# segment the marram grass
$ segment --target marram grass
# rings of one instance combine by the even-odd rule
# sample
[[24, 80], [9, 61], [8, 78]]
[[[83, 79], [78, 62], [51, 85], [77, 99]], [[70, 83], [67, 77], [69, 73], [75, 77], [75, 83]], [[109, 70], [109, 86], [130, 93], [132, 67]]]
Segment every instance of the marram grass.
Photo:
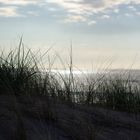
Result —
[[0, 59], [0, 94], [4, 94], [17, 96], [24, 95], [35, 96], [33, 95], [46, 96], [49, 100], [53, 99], [70, 104], [78, 104], [97, 105], [110, 108], [116, 110], [121, 110], [133, 112], [140, 112], [140, 87], [139, 82], [136, 81], [134, 85], [130, 77], [130, 76], [122, 78], [121, 74], [115, 77], [109, 74], [102, 74], [95, 78], [91, 78], [90, 79], [91, 75], [87, 76], [83, 74], [82, 76], [85, 76], [86, 81], [78, 80], [74, 77], [73, 72], [72, 53], [70, 59], [71, 59], [69, 67], [70, 73], [66, 76], [58, 72], [54, 75], [50, 70], [42, 73], [42, 70], [39, 69], [38, 66], [39, 61], [30, 49], [25, 49], [21, 38], [18, 48], [11, 51], [6, 55], [3, 51], [1, 54]]

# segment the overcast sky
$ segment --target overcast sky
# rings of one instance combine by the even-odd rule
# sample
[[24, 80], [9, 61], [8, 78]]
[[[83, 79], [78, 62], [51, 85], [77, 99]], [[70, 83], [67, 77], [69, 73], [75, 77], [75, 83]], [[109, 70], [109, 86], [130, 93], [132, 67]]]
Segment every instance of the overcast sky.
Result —
[[73, 50], [73, 54], [74, 62], [77, 67], [81, 69], [91, 69], [91, 67], [104, 67], [109, 65], [112, 68], [130, 68], [133, 64], [133, 68], [140, 68], [140, 0], [0, 0], [0, 47], [8, 48], [17, 43], [20, 36], [23, 35], [24, 40], [26, 45], [27, 45], [31, 48], [42, 48], [42, 50], [49, 48], [53, 43], [54, 45], [53, 50], [58, 52], [63, 58], [67, 58], [69, 46], [72, 39]]

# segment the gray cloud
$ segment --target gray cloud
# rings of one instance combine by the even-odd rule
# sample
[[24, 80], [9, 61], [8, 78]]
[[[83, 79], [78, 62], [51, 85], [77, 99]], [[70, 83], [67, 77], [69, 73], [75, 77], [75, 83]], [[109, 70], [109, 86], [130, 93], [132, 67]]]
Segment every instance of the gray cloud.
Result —
[[[140, 4], [140, 0], [47, 0], [48, 3], [51, 3], [56, 4], [61, 7], [65, 9], [67, 12], [68, 13], [72, 14], [73, 15], [83, 16], [83, 19], [88, 19], [89, 16], [94, 15], [100, 13], [105, 13], [105, 11], [109, 9], [113, 11], [113, 12], [117, 12], [118, 14], [119, 10], [118, 8], [120, 5], [129, 4]], [[115, 8], [116, 10], [113, 9]]]
[[[104, 13], [102, 14], [105, 15], [105, 13], [108, 9], [113, 11], [114, 12], [118, 13], [119, 12], [119, 8], [118, 8], [120, 5], [129, 4], [131, 5], [140, 4], [140, 0], [0, 0], [0, 3], [3, 4], [4, 7], [8, 6], [7, 8], [9, 9], [10, 7], [11, 6], [11, 13], [17, 12], [12, 6], [23, 6], [32, 5], [43, 6], [47, 6], [51, 5], [50, 9], [54, 9], [56, 6], [63, 9], [66, 13], [66, 17], [65, 21], [71, 21], [78, 22], [83, 21], [81, 22], [88, 20], [90, 16], [100, 13]], [[4, 11], [0, 16], [3, 15], [4, 17]], [[16, 13], [11, 15], [16, 15], [17, 14], [18, 16], [18, 13]], [[7, 16], [7, 12], [5, 12], [5, 16]], [[131, 9], [132, 11], [132, 7], [128, 9]], [[9, 14], [11, 16], [10, 11]], [[33, 13], [32, 15], [34, 15]]]

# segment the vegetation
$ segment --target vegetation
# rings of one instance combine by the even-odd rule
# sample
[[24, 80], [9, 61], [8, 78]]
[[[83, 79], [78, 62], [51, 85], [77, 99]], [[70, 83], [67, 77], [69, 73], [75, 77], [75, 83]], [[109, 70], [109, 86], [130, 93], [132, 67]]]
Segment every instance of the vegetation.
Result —
[[[21, 39], [19, 45], [19, 47], [14, 50], [10, 51], [8, 55], [2, 52], [0, 58], [0, 96], [5, 95], [14, 97], [14, 109], [17, 115], [18, 121], [22, 130], [18, 129], [20, 137], [16, 138], [20, 140], [22, 139], [25, 140], [26, 136], [23, 124], [22, 113], [18, 103], [21, 102], [21, 97], [30, 102], [34, 103], [34, 97], [43, 98], [42, 104], [43, 112], [43, 116], [45, 113], [45, 119], [53, 121], [57, 121], [59, 125], [61, 121], [61, 127], [68, 129], [73, 129], [69, 126], [63, 126], [62, 120], [58, 121], [57, 116], [56, 110], [52, 109], [55, 104], [60, 103], [68, 105], [70, 108], [78, 105], [97, 106], [108, 108], [114, 110], [119, 110], [128, 112], [139, 113], [140, 111], [140, 84], [137, 80], [131, 79], [131, 73], [128, 73], [124, 78], [124, 73], [114, 76], [110, 73], [94, 74], [86, 75], [82, 75], [86, 80], [82, 80], [73, 74], [72, 51], [70, 57], [69, 74], [53, 73], [51, 70], [43, 71], [38, 66], [40, 62], [39, 61], [32, 52], [31, 50], [26, 50]], [[93, 126], [90, 126], [87, 120], [84, 122], [76, 122], [79, 126], [84, 128], [87, 130], [83, 130], [83, 133], [87, 133], [89, 140], [95, 139], [94, 131]], [[75, 129], [75, 133], [69, 131], [70, 134], [76, 137], [77, 135]], [[79, 135], [76, 139], [82, 139]], [[38, 114], [40, 118], [42, 112]], [[72, 122], [74, 125], [76, 129], [75, 122]], [[78, 119], [73, 116], [75, 120]], [[83, 138], [84, 140], [87, 138]]]

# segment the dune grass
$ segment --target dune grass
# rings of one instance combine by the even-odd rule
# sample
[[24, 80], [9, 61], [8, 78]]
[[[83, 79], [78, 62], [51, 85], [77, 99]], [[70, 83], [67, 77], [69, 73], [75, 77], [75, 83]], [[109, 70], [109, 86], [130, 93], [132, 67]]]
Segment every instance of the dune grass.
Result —
[[23, 95], [27, 95], [32, 96], [37, 95], [44, 96], [61, 101], [74, 104], [74, 103], [92, 105], [99, 105], [104, 107], [108, 107], [114, 110], [120, 110], [136, 112], [140, 112], [140, 86], [138, 81], [133, 82], [131, 78], [131, 73], [128, 73], [127, 76], [123, 77], [123, 73], [118, 74], [117, 76], [113, 76], [109, 73], [104, 73], [96, 75], [97, 76], [91, 74], [87, 76], [83, 74], [82, 76], [85, 76], [86, 81], [78, 80], [74, 77], [73, 71], [72, 53], [71, 51], [70, 57], [69, 74], [65, 75], [59, 73], [52, 73], [51, 70], [47, 71], [43, 71], [42, 75], [42, 70], [38, 68], [39, 61], [31, 51], [26, 49], [25, 48], [21, 38], [19, 45], [19, 47], [11, 51], [6, 55], [2, 51], [0, 58], [0, 94], [8, 94], [18, 96]]
[[[57, 112], [56, 114], [57, 107], [54, 109], [52, 109], [52, 105], [58, 103], [68, 105], [69, 109], [77, 105], [93, 106], [97, 106], [109, 109], [129, 112], [136, 113], [140, 113], [140, 82], [132, 78], [134, 76], [128, 72], [125, 77], [123, 72], [113, 76], [111, 72], [105, 73], [89, 74], [85, 74], [79, 75], [85, 78], [81, 81], [81, 77], [75, 76], [73, 72], [72, 49], [71, 47], [70, 58], [69, 73], [65, 75], [59, 72], [52, 72], [51, 69], [44, 71], [40, 67], [40, 61], [30, 49], [25, 48], [21, 38], [18, 48], [14, 49], [8, 53], [1, 52], [0, 59], [0, 96], [5, 95], [13, 98], [13, 109], [17, 117], [17, 140], [26, 140], [27, 138], [24, 126], [23, 119], [23, 113], [21, 110], [19, 103], [24, 101], [26, 105], [30, 103], [34, 105], [33, 106], [37, 104], [41, 107], [38, 112], [28, 113], [33, 116], [37, 116], [38, 119], [42, 117], [47, 121], [58, 121], [58, 123], [65, 130], [72, 135], [75, 139], [84, 140], [88, 138], [90, 140], [94, 140], [96, 136], [96, 132], [99, 129], [93, 127], [87, 118], [83, 121], [77, 114], [78, 112], [72, 114], [68, 111], [69, 115], [67, 119], [70, 121], [59, 119], [59, 122], [57, 119]], [[77, 127], [83, 128], [82, 129], [84, 136], [79, 136], [79, 132]], [[36, 104], [36, 98], [38, 99]], [[65, 123], [61, 122], [65, 121]]]

